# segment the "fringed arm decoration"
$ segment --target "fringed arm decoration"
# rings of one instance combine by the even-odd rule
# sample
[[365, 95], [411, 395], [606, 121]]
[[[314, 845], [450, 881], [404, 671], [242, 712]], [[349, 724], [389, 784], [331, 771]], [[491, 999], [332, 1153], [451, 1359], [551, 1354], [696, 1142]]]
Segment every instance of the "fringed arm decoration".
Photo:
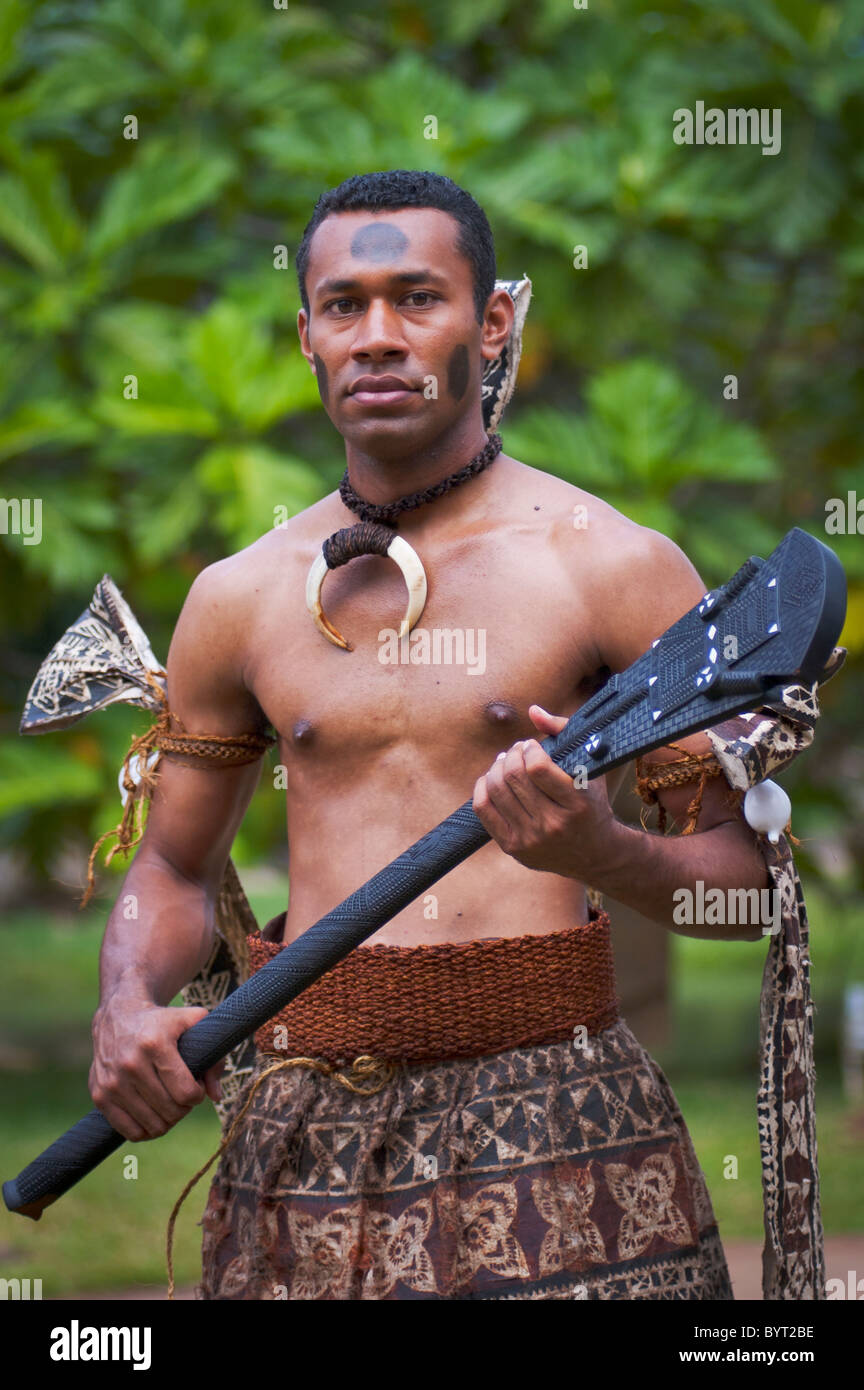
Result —
[[97, 839], [88, 858], [86, 888], [79, 905], [81, 909], [89, 903], [95, 889], [95, 862], [100, 849], [111, 838], [117, 839], [104, 859], [107, 868], [118, 851], [126, 855], [143, 839], [146, 817], [146, 808], [158, 782], [157, 762], [160, 754], [177, 755], [182, 758], [211, 759], [210, 767], [236, 767], [257, 761], [277, 740], [271, 735], [257, 732], [237, 735], [193, 734], [187, 732], [178, 717], [171, 712], [162, 685], [148, 672], [148, 679], [158, 700], [159, 714], [149, 729], [133, 739], [122, 765], [120, 779], [124, 794], [123, 813], [120, 822]]
[[723, 775], [723, 770], [715, 753], [695, 754], [689, 752], [676, 743], [670, 743], [667, 747], [682, 755], [677, 759], [663, 763], [652, 763], [645, 757], [636, 760], [636, 790], [646, 806], [657, 805], [659, 814], [658, 827], [661, 834], [665, 832], [667, 824], [667, 814], [658, 794], [662, 789], [697, 783], [696, 791], [687, 809], [687, 820], [682, 833], [686, 835], [693, 833], [697, 827], [705, 787], [708, 780]]

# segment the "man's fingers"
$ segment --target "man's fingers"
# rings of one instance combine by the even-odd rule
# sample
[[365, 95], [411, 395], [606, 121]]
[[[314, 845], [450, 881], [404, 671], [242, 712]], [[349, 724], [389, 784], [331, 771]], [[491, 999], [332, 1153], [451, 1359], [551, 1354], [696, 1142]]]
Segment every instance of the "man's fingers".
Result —
[[554, 763], [534, 739], [526, 742], [524, 753], [524, 759], [526, 770], [534, 786], [541, 793], [564, 809], [572, 809], [575, 787], [573, 777]]
[[533, 785], [525, 767], [523, 752], [523, 744], [519, 742], [506, 752], [504, 758], [499, 757], [486, 776], [491, 801], [502, 816], [511, 823], [517, 823], [525, 818], [536, 821], [542, 812], [541, 797]]
[[[174, 1106], [180, 1107], [184, 1113], [191, 1107], [201, 1102], [207, 1092], [204, 1082], [195, 1079], [177, 1049], [173, 1048], [159, 1050], [154, 1057], [155, 1069], [167, 1100]], [[209, 1012], [201, 1006], [171, 1009], [171, 1022], [177, 1040], [192, 1026], [207, 1016]], [[164, 1104], [159, 1104], [160, 1112], [165, 1109]], [[224, 1060], [219, 1066], [224, 1067]]]
[[220, 1080], [226, 1064], [226, 1059], [222, 1059], [205, 1073], [203, 1080], [206, 1092], [213, 1103], [221, 1101], [222, 1095]]
[[500, 844], [509, 837], [512, 833], [510, 824], [493, 803], [489, 795], [488, 775], [479, 778], [475, 784], [472, 805], [475, 812], [486, 830]]
[[[187, 1114], [194, 1104], [204, 1096], [204, 1091], [189, 1073], [189, 1079], [197, 1097], [185, 1102], [175, 1100], [160, 1076], [157, 1063], [147, 1070], [127, 1071], [123, 1077], [112, 1085], [104, 1098], [95, 1101], [112, 1125], [131, 1139], [153, 1138], [163, 1134]], [[137, 1132], [133, 1134], [123, 1127], [130, 1120]], [[112, 1115], [117, 1115], [122, 1123], [116, 1122]], [[186, 1087], [186, 1094], [191, 1093], [191, 1087]]]
[[554, 716], [537, 704], [532, 704], [529, 708], [528, 712], [533, 724], [545, 734], [557, 734], [564, 728], [569, 721], [568, 716]]
[[515, 810], [513, 802], [508, 799], [508, 795], [513, 797], [531, 819], [539, 822], [549, 810], [549, 801], [561, 809], [573, 810], [574, 779], [554, 763], [536, 740], [527, 740], [514, 745], [503, 760], [498, 760], [487, 776], [490, 782], [490, 796], [501, 813], [506, 816]]
[[156, 1074], [151, 1078], [145, 1079], [144, 1083], [138, 1083], [137, 1088], [142, 1108], [146, 1108], [149, 1129], [154, 1133], [164, 1133], [186, 1115], [192, 1107], [186, 1104], [178, 1104], [163, 1085], [160, 1076]]
[[[203, 1083], [194, 1078], [177, 1051], [173, 1056], [169, 1054], [154, 1059], [154, 1067], [159, 1086], [159, 1092], [151, 1092], [152, 1103], [159, 1109], [160, 1113], [171, 1114], [176, 1110], [184, 1112], [200, 1102], [206, 1093]], [[181, 1116], [175, 1114], [174, 1121]]]
[[131, 1142], [140, 1142], [150, 1137], [145, 1128], [124, 1109], [120, 1107], [106, 1103], [99, 1107], [109, 1124], [118, 1132]]
[[176, 1031], [177, 1038], [195, 1024], [208, 1016], [208, 1010], [202, 1006], [188, 1006], [186, 1007], [175, 1007], [170, 1010], [171, 1020]]
[[[153, 1104], [146, 1088], [146, 1083], [143, 1079], [131, 1085], [124, 1086], [116, 1101], [109, 1100], [108, 1104], [99, 1107], [114, 1127], [131, 1139], [137, 1141], [161, 1136], [178, 1120], [188, 1112], [177, 1108], [176, 1117], [165, 1115], [163, 1111], [169, 1109], [167, 1096], [158, 1106]], [[118, 1114], [124, 1121], [131, 1121], [134, 1132], [125, 1129], [112, 1118], [112, 1114]]]

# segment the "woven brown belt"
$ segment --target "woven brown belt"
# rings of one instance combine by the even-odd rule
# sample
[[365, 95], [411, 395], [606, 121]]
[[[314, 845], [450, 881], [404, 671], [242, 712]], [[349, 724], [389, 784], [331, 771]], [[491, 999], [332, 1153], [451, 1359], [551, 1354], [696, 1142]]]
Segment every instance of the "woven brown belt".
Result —
[[[597, 911], [587, 925], [569, 927], [546, 934], [409, 947], [385, 945], [358, 948], [293, 1001], [254, 1035], [259, 1051], [283, 1058], [299, 1054], [341, 1065], [360, 1057], [406, 1061], [431, 1061], [480, 1056], [508, 1049], [571, 1038], [579, 1024], [591, 1035], [612, 1025], [619, 1017], [608, 914]], [[259, 969], [282, 950], [282, 944], [256, 935], [248, 937], [251, 972]], [[267, 935], [275, 935], [285, 916], [268, 924]]]

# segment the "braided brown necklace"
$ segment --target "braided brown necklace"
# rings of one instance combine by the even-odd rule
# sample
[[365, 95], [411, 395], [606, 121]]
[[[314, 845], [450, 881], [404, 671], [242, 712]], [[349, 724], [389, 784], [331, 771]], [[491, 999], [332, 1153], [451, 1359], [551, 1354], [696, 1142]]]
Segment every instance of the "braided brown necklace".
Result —
[[491, 464], [502, 449], [501, 435], [490, 434], [483, 449], [463, 467], [439, 482], [389, 503], [374, 504], [361, 497], [351, 485], [347, 467], [338, 489], [345, 506], [361, 517], [360, 523], [338, 530], [326, 539], [308, 574], [306, 588], [306, 602], [315, 625], [329, 641], [347, 650], [354, 648], [332, 625], [326, 617], [321, 604], [321, 590], [326, 573], [363, 554], [375, 554], [392, 558], [401, 569], [409, 591], [409, 603], [399, 631], [400, 639], [410, 631], [422, 612], [426, 600], [427, 586], [425, 572], [417, 554], [404, 538], [395, 533], [399, 515], [435, 500], [480, 473]]

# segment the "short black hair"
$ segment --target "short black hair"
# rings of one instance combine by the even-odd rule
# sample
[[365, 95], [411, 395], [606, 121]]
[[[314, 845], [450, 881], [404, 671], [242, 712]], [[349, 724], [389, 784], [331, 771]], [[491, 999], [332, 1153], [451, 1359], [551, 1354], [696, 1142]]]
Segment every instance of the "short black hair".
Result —
[[448, 177], [428, 171], [396, 169], [352, 176], [319, 197], [302, 237], [295, 259], [300, 296], [304, 310], [309, 314], [309, 302], [306, 284], [311, 239], [318, 226], [330, 214], [347, 211], [366, 211], [397, 210], [409, 207], [433, 207], [451, 214], [460, 226], [455, 249], [470, 262], [473, 271], [475, 312], [478, 322], [482, 324], [486, 302], [494, 289], [496, 277], [496, 261], [493, 237], [486, 214], [473, 197]]

